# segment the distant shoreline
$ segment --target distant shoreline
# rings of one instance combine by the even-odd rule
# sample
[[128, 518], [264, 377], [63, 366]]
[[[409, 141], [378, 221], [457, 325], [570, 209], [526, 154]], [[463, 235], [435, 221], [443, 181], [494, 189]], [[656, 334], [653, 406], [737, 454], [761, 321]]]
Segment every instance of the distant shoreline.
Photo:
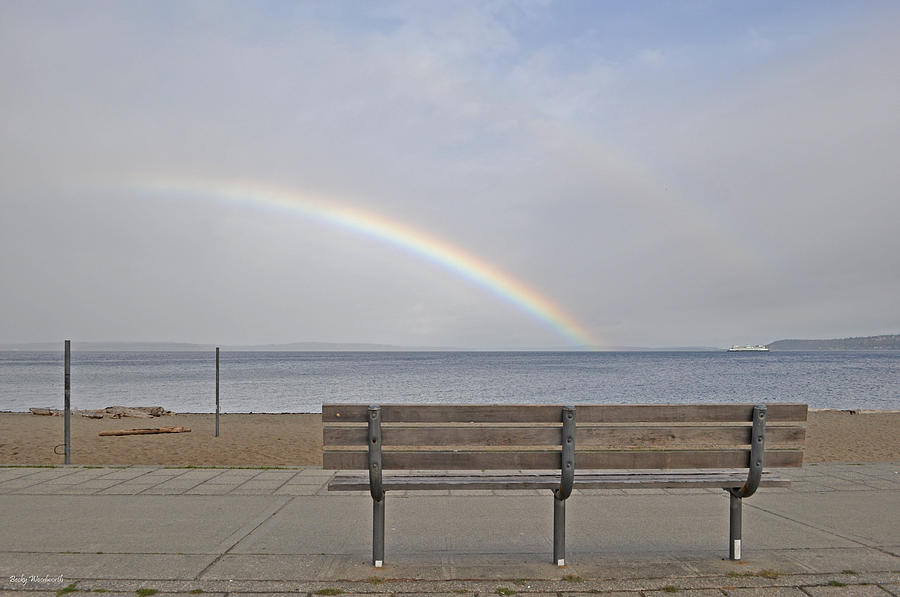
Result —
[[[500, 347], [475, 349], [467, 347], [415, 345], [406, 346], [380, 343], [308, 341], [285, 343], [227, 345], [206, 343], [143, 341], [124, 342], [118, 341], [81, 341], [73, 340], [72, 350], [77, 352], [214, 352], [217, 347], [224, 351], [237, 352], [672, 352], [691, 351], [700, 352], [726, 350], [726, 347], [680, 345], [657, 347], [623, 345], [589, 348], [570, 346], [520, 347], [516, 348]], [[782, 339], [764, 345], [772, 351], [865, 351], [900, 350], [900, 334], [885, 334], [873, 336], [825, 339]], [[39, 352], [62, 352], [63, 341], [53, 342], [21, 342], [0, 344], [0, 352], [34, 351]]]
[[[586, 349], [559, 347], [533, 348], [484, 348], [478, 349], [449, 347], [353, 346], [336, 345], [332, 346], [302, 347], [290, 345], [286, 346], [219, 346], [222, 353], [268, 352], [275, 353], [587, 353], [626, 353], [717, 352], [727, 351], [727, 347], [692, 346], [680, 347], [651, 347], [621, 346]], [[193, 345], [176, 347], [154, 345], [129, 345], [117, 346], [99, 345], [86, 347], [73, 342], [72, 353], [215, 353], [216, 346]], [[780, 341], [765, 345], [772, 352], [900, 352], [900, 346], [842, 347], [813, 346], [826, 341], [811, 341]], [[55, 344], [34, 345], [0, 345], [0, 353], [21, 353], [28, 352], [63, 354], [63, 347]], [[779, 344], [786, 342], [800, 342], [809, 343], [802, 346]]]
[[812, 340], [806, 339], [793, 339], [779, 340], [766, 345], [771, 351], [885, 351], [900, 350], [900, 334], [884, 335], [835, 339]]
[[[150, 352], [203, 353], [214, 352], [217, 347], [223, 352], [296, 352], [300, 353], [359, 352], [370, 352], [405, 353], [409, 352], [468, 353], [597, 353], [620, 352], [719, 352], [726, 348], [713, 346], [671, 346], [655, 347], [633, 346], [610, 346], [594, 348], [583, 348], [570, 346], [473, 348], [469, 347], [439, 346], [408, 346], [373, 344], [303, 343], [277, 345], [227, 345], [151, 343], [101, 343], [72, 341], [72, 352]], [[63, 352], [63, 343], [38, 343], [0, 344], [0, 352]]]

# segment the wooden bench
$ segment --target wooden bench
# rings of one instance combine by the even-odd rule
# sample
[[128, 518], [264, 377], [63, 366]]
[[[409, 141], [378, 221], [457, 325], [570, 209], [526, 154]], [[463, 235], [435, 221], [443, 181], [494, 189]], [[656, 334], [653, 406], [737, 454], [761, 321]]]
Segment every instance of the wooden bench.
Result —
[[[627, 405], [583, 405], [566, 407], [546, 405], [389, 405], [323, 404], [323, 469], [365, 470], [369, 473], [337, 473], [327, 487], [330, 491], [369, 490], [373, 499], [373, 565], [381, 567], [384, 560], [384, 509], [387, 490], [508, 489], [550, 489], [554, 497], [553, 562], [562, 567], [565, 563], [565, 501], [574, 489], [643, 488], [722, 488], [730, 494], [730, 559], [741, 559], [741, 500], [753, 494], [758, 487], [785, 487], [791, 482], [762, 467], [801, 467], [807, 410], [805, 404]], [[412, 471], [403, 473], [383, 474], [385, 470]]]

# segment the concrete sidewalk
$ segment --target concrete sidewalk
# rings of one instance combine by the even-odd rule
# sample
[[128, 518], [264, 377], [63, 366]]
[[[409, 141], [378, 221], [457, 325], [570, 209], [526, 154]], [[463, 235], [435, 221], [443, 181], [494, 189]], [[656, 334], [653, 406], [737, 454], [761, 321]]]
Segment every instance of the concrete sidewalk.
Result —
[[552, 565], [552, 498], [549, 492], [523, 491], [396, 492], [388, 494], [385, 568], [370, 567], [371, 501], [366, 493], [328, 493], [324, 488], [331, 474], [314, 467], [291, 469], [194, 469], [151, 467], [112, 467], [0, 468], [0, 594], [29, 591], [31, 595], [53, 595], [69, 585], [80, 591], [105, 590], [107, 595], [135, 595], [139, 589], [156, 589], [160, 594], [251, 595], [288, 593], [463, 594], [563, 594], [664, 595], [900, 595], [900, 464], [815, 465], [785, 472], [795, 480], [791, 489], [762, 490], [744, 502], [744, 561], [727, 561], [728, 499], [722, 490], [576, 490], [568, 504], [567, 569]]

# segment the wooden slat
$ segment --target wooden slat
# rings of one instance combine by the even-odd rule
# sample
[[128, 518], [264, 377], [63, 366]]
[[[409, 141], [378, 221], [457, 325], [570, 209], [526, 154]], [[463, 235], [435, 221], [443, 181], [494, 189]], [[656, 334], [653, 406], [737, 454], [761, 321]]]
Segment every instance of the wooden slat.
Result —
[[[672, 450], [668, 451], [612, 451], [576, 452], [576, 469], [640, 469], [745, 468], [749, 467], [749, 450], [720, 450], [686, 451]], [[765, 467], [779, 467], [802, 466], [803, 450], [783, 450], [771, 451], [767, 450], [765, 454]]]
[[787, 450], [766, 451], [764, 466], [766, 468], [799, 467], [803, 466], [803, 460], [804, 452], [802, 448], [801, 449]]
[[[415, 452], [386, 450], [382, 454], [384, 470], [459, 470], [504, 469], [548, 469], [559, 468], [561, 459], [560, 451], [522, 451], [508, 452], [448, 451]], [[327, 452], [323, 453], [323, 469], [367, 469], [367, 453], [363, 451], [357, 452]]]
[[[396, 427], [382, 426], [382, 446], [464, 446], [469, 445], [492, 446], [560, 446], [562, 434], [560, 427]], [[325, 427], [323, 431], [324, 446], [351, 445], [367, 445], [367, 427]]]
[[[634, 422], [686, 422], [690, 423], [713, 422], [729, 422], [752, 421], [753, 404], [712, 404], [708, 405], [690, 404], [675, 404], [671, 405], [576, 405], [576, 415], [578, 423], [601, 422], [627, 423]], [[807, 406], [803, 404], [768, 404], [768, 421], [805, 421], [807, 417]]]
[[[576, 429], [576, 445], [582, 447], [618, 449], [631, 448], [677, 448], [688, 449], [713, 446], [726, 447], [750, 445], [751, 427], [683, 426], [630, 426], [581, 426]], [[431, 427], [385, 426], [382, 430], [382, 446], [558, 446], [561, 442], [561, 427]], [[363, 427], [325, 427], [323, 431], [324, 446], [367, 446], [367, 429]], [[771, 448], [802, 446], [805, 435], [804, 427], [769, 427], [766, 434], [766, 445]]]
[[798, 427], [792, 426], [778, 427], [774, 426], [766, 428], [765, 435], [765, 443], [766, 447], [771, 449], [788, 448], [802, 449], [805, 443], [806, 431], [805, 427]]
[[[521, 475], [498, 475], [494, 476], [478, 475], [458, 475], [450, 474], [439, 476], [386, 476], [383, 481], [386, 490], [398, 490], [461, 489], [551, 489], [560, 485], [560, 475], [545, 475], [525, 474]], [[329, 490], [369, 490], [368, 477], [364, 475], [336, 476], [329, 484]]]
[[[418, 452], [385, 450], [382, 455], [384, 469], [419, 470], [553, 469], [559, 467], [561, 454], [553, 451], [504, 451], [492, 452], [470, 451], [430, 451]], [[749, 450], [712, 450], [690, 451], [667, 450], [663, 451], [577, 451], [575, 460], [577, 469], [632, 469], [745, 468], [749, 466]], [[367, 453], [363, 451], [326, 451], [323, 455], [323, 469], [352, 469], [361, 470], [367, 468]], [[802, 450], [766, 450], [765, 465], [769, 467], [802, 466]]]
[[[416, 405], [386, 404], [382, 406], [382, 421], [386, 423], [395, 422], [405, 423], [423, 422], [491, 422], [528, 423], [561, 421], [561, 405], [444, 405], [438, 404]], [[673, 404], [669, 405], [576, 405], [578, 423], [597, 422], [726, 422], [751, 421], [753, 404]], [[325, 404], [322, 416], [324, 422], [365, 422], [368, 406], [360, 404]], [[805, 421], [807, 417], [807, 404], [768, 404], [768, 420], [773, 422], [784, 421]]]
[[[721, 471], [709, 472], [687, 471], [681, 474], [677, 472], [647, 472], [626, 474], [618, 473], [590, 473], [576, 475], [574, 485], [575, 489], [677, 488], [723, 488], [738, 487], [746, 481], [747, 473], [742, 471], [725, 472]], [[473, 475], [447, 473], [439, 476], [414, 475], [386, 476], [383, 482], [386, 490], [532, 489], [554, 489], [560, 485], [559, 474]], [[339, 474], [334, 477], [327, 487], [331, 491], [367, 491], [369, 487], [368, 476], [356, 474]], [[761, 478], [760, 487], [790, 487], [791, 480], [766, 470]]]
[[[579, 426], [576, 432], [576, 446], [581, 447], [616, 449], [633, 448], [647, 449], [664, 448], [690, 449], [716, 446], [721, 447], [748, 446], [751, 438], [751, 427], [686, 426], [656, 427], [628, 426]], [[766, 430], [766, 444], [767, 448], [792, 447], [801, 447], [805, 436], [805, 429], [801, 427], [771, 427]]]
[[[449, 405], [435, 404], [417, 405], [385, 404], [382, 407], [382, 423], [421, 423], [460, 422], [541, 423], [562, 422], [562, 406], [550, 405]], [[324, 423], [335, 422], [366, 422], [368, 405], [350, 404], [325, 404], [323, 408], [322, 418]]]

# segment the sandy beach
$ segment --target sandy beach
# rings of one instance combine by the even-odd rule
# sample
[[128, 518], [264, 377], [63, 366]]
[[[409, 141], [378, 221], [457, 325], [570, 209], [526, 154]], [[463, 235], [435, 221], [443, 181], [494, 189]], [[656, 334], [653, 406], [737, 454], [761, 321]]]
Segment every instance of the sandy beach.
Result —
[[[322, 427], [320, 414], [222, 414], [220, 420], [220, 436], [215, 438], [215, 414], [177, 414], [155, 418], [91, 419], [75, 415], [71, 418], [72, 464], [148, 464], [182, 466], [282, 466], [321, 465]], [[856, 413], [824, 410], [809, 412], [805, 463], [834, 462], [883, 462], [900, 461], [900, 411]], [[61, 416], [39, 416], [28, 413], [0, 413], [0, 464], [63, 464], [63, 456], [53, 454], [54, 446], [63, 442], [64, 424]], [[169, 426], [189, 427], [192, 432], [153, 435], [99, 436], [100, 431]]]

